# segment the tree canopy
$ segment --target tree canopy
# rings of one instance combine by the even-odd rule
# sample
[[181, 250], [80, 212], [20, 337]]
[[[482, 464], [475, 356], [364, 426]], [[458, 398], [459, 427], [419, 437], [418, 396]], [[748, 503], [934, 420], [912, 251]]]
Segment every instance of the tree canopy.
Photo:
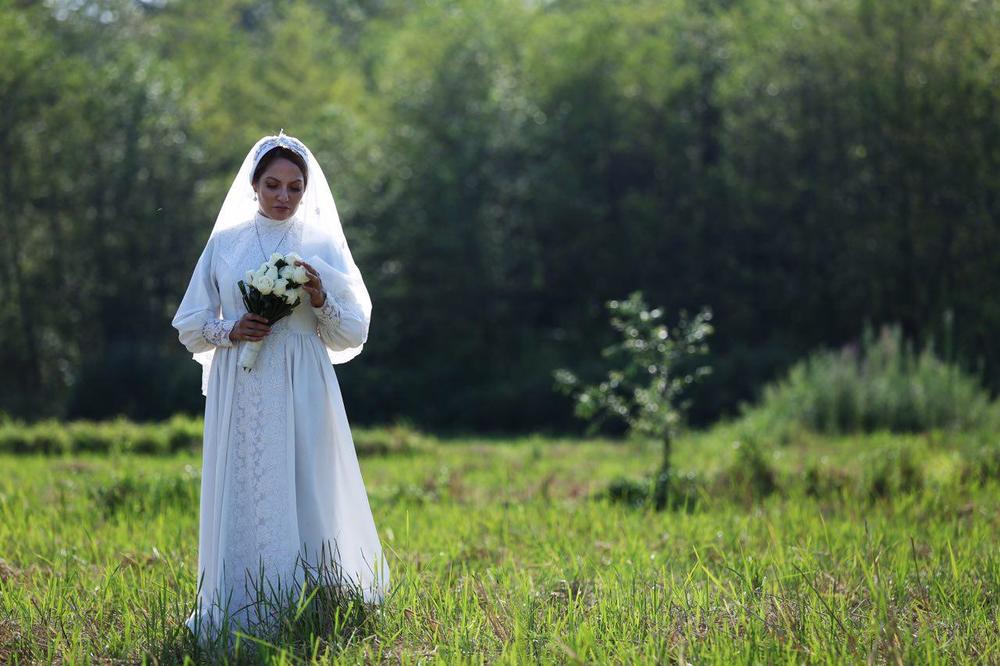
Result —
[[0, 190], [4, 272], [0, 281], [0, 361], [9, 380], [0, 387], [0, 409], [22, 416], [102, 417], [120, 413], [145, 420], [202, 408], [197, 372], [169, 323], [239, 161], [257, 138], [282, 128], [309, 144], [330, 180], [349, 242], [375, 302], [370, 339], [363, 355], [337, 370], [353, 420], [376, 423], [403, 417], [427, 427], [521, 430], [572, 427], [572, 404], [552, 392], [552, 369], [576, 366], [609, 340], [602, 304], [638, 289], [671, 312], [708, 305], [714, 313], [713, 375], [698, 389], [696, 423], [727, 412], [811, 348], [848, 342], [868, 323], [899, 322], [910, 339], [940, 338], [945, 317], [955, 319], [954, 355], [1000, 389], [1000, 344], [992, 335], [1000, 323], [1000, 225], [999, 4], [969, 0], [833, 0], [825, 2], [694, 0], [457, 0], [423, 3], [389, 0], [20, 2], [0, 0]]

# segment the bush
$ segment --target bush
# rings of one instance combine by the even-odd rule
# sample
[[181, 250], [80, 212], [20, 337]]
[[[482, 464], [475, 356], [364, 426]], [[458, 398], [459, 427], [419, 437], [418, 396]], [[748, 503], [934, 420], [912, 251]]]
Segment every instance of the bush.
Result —
[[914, 452], [908, 446], [896, 446], [877, 453], [876, 457], [865, 467], [866, 471], [863, 481], [869, 499], [873, 501], [919, 491], [924, 488], [924, 477], [922, 468], [915, 458]]
[[894, 432], [921, 432], [937, 428], [972, 430], [990, 427], [998, 422], [998, 408], [975, 377], [935, 356], [930, 345], [918, 354], [905, 339], [899, 326], [883, 327], [877, 336], [867, 327], [859, 345], [848, 346], [839, 351], [819, 351], [793, 366], [785, 378], [764, 388], [761, 406], [744, 411], [744, 418], [774, 434], [801, 427], [817, 432], [833, 434], [887, 430]]
[[776, 473], [767, 458], [758, 441], [751, 437], [741, 441], [734, 442], [736, 453], [732, 467], [723, 477], [730, 486], [729, 491], [744, 498], [749, 501], [766, 497], [775, 492], [778, 488]]
[[60, 454], [71, 451], [73, 443], [68, 432], [58, 421], [46, 420], [27, 427], [16, 421], [9, 421], [0, 426], [0, 451], [21, 454]]
[[[49, 420], [28, 424], [18, 421], [0, 421], [0, 453], [57, 455], [75, 453], [119, 454], [126, 453], [165, 455], [183, 451], [196, 453], [201, 448], [204, 424], [202, 419], [177, 414], [165, 422], [137, 423], [123, 417], [108, 421], [93, 421], [85, 420], [66, 422]], [[432, 445], [426, 436], [403, 423], [383, 428], [353, 428], [356, 452], [360, 457], [382, 455], [407, 455], [427, 450]]]
[[379, 428], [352, 428], [352, 436], [358, 457], [396, 455], [405, 455], [427, 451], [429, 444], [426, 436], [404, 424], [396, 424], [391, 426]]
[[[702, 496], [706, 491], [707, 480], [693, 473], [679, 473], [674, 470], [644, 476], [640, 479], [621, 477], [611, 481], [605, 489], [596, 494], [595, 499], [604, 499], [636, 508], [648, 506], [657, 510], [670, 510], [690, 512], [695, 510], [703, 503]], [[666, 494], [662, 498], [657, 495], [660, 488], [667, 488]], [[665, 483], [660, 477], [664, 473], [670, 476]]]

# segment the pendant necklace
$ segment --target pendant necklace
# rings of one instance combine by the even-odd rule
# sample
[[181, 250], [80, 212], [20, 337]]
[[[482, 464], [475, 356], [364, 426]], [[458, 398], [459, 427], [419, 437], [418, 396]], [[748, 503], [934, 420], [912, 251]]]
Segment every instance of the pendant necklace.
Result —
[[[270, 259], [270, 255], [266, 254], [263, 247], [259, 231], [259, 227], [255, 218], [254, 224], [259, 246], [266, 262]], [[278, 249], [292, 227], [294, 223], [294, 218], [292, 218], [287, 228], [275, 247], [274, 252]]]

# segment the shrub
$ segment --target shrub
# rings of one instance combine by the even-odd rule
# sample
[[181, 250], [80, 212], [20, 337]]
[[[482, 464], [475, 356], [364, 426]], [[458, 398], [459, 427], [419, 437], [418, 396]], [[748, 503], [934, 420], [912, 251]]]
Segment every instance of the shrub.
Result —
[[44, 420], [27, 427], [16, 421], [10, 421], [0, 426], [0, 451], [21, 454], [61, 454], [72, 450], [72, 441], [68, 433], [59, 422], [52, 420]]
[[869, 499], [873, 501], [919, 491], [924, 488], [923, 470], [916, 459], [913, 451], [908, 446], [894, 446], [878, 452], [870, 464], [866, 465], [866, 471], [863, 481]]
[[[85, 420], [66, 422], [50, 420], [28, 424], [18, 421], [0, 421], [0, 453], [56, 455], [66, 453], [132, 453], [162, 455], [183, 451], [196, 452], [201, 448], [204, 424], [203, 419], [182, 415], [176, 415], [165, 422], [137, 423], [123, 417], [107, 421], [93, 421]], [[404, 423], [382, 428], [353, 428], [353, 433], [357, 454], [362, 457], [380, 455], [407, 455], [427, 450], [431, 445], [428, 437]]]
[[[610, 482], [606, 488], [595, 497], [637, 508], [649, 505], [658, 510], [666, 509], [692, 512], [702, 504], [702, 494], [706, 492], [707, 480], [693, 473], [681, 474], [672, 469], [665, 473], [670, 476], [665, 485], [663, 481], [663, 471], [638, 479], [621, 477]], [[665, 493], [662, 497], [658, 494], [663, 492], [665, 487]]]
[[751, 437], [740, 441], [735, 442], [736, 454], [732, 467], [726, 475], [727, 480], [731, 486], [731, 491], [749, 500], [763, 498], [775, 492], [778, 488], [776, 474], [772, 466], [767, 459], [758, 441]]
[[817, 498], [839, 498], [845, 492], [851, 492], [851, 476], [839, 468], [831, 467], [823, 467], [812, 461], [807, 467], [803, 479], [805, 495]]
[[606, 490], [606, 497], [612, 502], [625, 504], [630, 506], [637, 507], [646, 503], [651, 497], [653, 488], [649, 480], [639, 480], [628, 478], [619, 478], [610, 482]]
[[744, 418], [761, 425], [773, 434], [801, 426], [817, 432], [835, 434], [887, 430], [895, 432], [921, 432], [936, 428], [977, 429], [997, 423], [998, 408], [976, 378], [935, 356], [929, 344], [918, 354], [905, 339], [899, 326], [888, 326], [876, 336], [867, 326], [859, 345], [850, 345], [838, 351], [821, 350], [793, 366], [784, 379], [765, 387], [760, 407], [744, 410]]
[[406, 455], [426, 451], [429, 445], [427, 439], [423, 434], [403, 423], [398, 423], [391, 426], [378, 428], [352, 428], [352, 436], [358, 457], [397, 455]]

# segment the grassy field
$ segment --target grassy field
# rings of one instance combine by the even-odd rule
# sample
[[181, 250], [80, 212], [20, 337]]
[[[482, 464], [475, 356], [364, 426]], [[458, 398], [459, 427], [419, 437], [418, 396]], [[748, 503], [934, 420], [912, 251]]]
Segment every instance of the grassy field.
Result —
[[[362, 469], [393, 576], [394, 591], [382, 610], [351, 615], [329, 636], [272, 647], [258, 646], [257, 659], [275, 663], [384, 661], [399, 662], [807, 662], [946, 663], [1000, 661], [1000, 561], [997, 536], [1000, 519], [1000, 474], [993, 435], [873, 435], [840, 439], [806, 436], [748, 457], [733, 427], [723, 426], [679, 441], [676, 461], [692, 500], [686, 508], [658, 513], [600, 497], [615, 478], [638, 478], [656, 465], [658, 451], [654, 444], [542, 439], [429, 441], [407, 452], [363, 458]], [[0, 466], [0, 663], [69, 662], [204, 662], [182, 623], [194, 602], [200, 458], [192, 453], [163, 456], [1, 456]], [[773, 477], [769, 495], [747, 473], [748, 460], [757, 460]]]

